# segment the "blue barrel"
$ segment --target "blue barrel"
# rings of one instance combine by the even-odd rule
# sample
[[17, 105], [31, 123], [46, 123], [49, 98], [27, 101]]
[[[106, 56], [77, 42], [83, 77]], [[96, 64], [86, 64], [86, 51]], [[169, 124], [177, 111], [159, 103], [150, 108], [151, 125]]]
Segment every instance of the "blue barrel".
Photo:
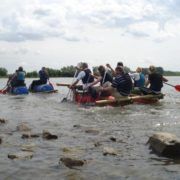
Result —
[[33, 91], [36, 92], [47, 92], [55, 90], [54, 89], [51, 85], [47, 84], [42, 84], [44, 85], [39, 85], [34, 87]]
[[26, 86], [20, 86], [18, 87], [14, 87], [11, 93], [15, 95], [28, 94], [29, 92]]

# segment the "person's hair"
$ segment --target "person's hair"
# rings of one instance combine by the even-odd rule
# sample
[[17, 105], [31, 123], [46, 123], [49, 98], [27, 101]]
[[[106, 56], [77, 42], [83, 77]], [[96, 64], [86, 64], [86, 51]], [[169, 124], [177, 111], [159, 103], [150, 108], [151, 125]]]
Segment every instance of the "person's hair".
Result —
[[43, 71], [47, 69], [44, 67], [42, 67], [41, 70], [43, 70]]
[[98, 70], [100, 73], [104, 73], [105, 71], [105, 67], [102, 65], [101, 64], [98, 68]]
[[88, 68], [88, 64], [84, 62], [83, 61], [82, 66], [83, 69]]
[[156, 67], [152, 65], [150, 66], [149, 67], [149, 71], [151, 72], [155, 72], [156, 71]]
[[118, 72], [124, 73], [124, 69], [123, 66], [117, 66], [115, 69], [115, 71], [120, 71]]
[[118, 61], [117, 66], [123, 66], [123, 62], [119, 62]]
[[142, 72], [142, 68], [141, 67], [137, 67], [136, 72], [140, 72], [138, 73]]
[[23, 71], [23, 67], [21, 65], [18, 69], [18, 71]]

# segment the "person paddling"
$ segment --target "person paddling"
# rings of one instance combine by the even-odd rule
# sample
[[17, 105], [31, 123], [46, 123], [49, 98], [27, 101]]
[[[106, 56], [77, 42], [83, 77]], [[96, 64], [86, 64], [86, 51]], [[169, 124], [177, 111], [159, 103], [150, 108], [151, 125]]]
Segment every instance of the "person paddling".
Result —
[[125, 73], [123, 67], [121, 66], [117, 66], [115, 70], [115, 75], [116, 73], [115, 79], [113, 81], [111, 86], [109, 87], [103, 88], [102, 86], [101, 90], [102, 92], [105, 91], [110, 91], [112, 96], [114, 96], [116, 99], [121, 98], [125, 96], [127, 96], [131, 93], [132, 87], [132, 82], [131, 78], [128, 73]]
[[[90, 87], [95, 89], [97, 93], [100, 91], [100, 87], [107, 87], [111, 86], [113, 79], [113, 78], [110, 74], [105, 68], [104, 66], [100, 65], [98, 68], [98, 70], [100, 75], [101, 76], [97, 77], [97, 80], [91, 83], [90, 82], [89, 89]], [[101, 93], [101, 96], [106, 96], [106, 94], [109, 95], [109, 93]], [[100, 86], [95, 86], [95, 87], [93, 86], [97, 84], [100, 83]]]
[[161, 75], [161, 74], [156, 71], [156, 67], [152, 65], [149, 68], [149, 72], [148, 79], [145, 85], [147, 85], [145, 86], [150, 88], [141, 88], [142, 92], [145, 94], [157, 94], [161, 93], [161, 90], [163, 86], [163, 82], [167, 82], [168, 80]]
[[30, 87], [30, 90], [33, 90], [35, 86], [39, 85], [46, 84], [49, 79], [49, 75], [46, 68], [44, 67], [43, 66], [39, 72], [39, 78], [41, 79], [37, 80], [33, 80], [33, 81]]
[[82, 86], [83, 90], [87, 89], [88, 85], [94, 81], [94, 76], [93, 78], [91, 70], [88, 68], [88, 64], [84, 62], [85, 63], [82, 63], [80, 68], [81, 70], [78, 75], [75, 82], [72, 83], [69, 87], [70, 89], [74, 89], [76, 85], [77, 85], [80, 80], [82, 81], [83, 87]]

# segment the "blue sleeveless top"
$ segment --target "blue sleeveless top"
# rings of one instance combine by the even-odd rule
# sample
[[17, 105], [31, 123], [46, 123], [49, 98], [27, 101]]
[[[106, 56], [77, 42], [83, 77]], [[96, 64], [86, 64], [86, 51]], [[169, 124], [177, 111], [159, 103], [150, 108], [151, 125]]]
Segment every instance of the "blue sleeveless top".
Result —
[[138, 74], [140, 75], [140, 79], [137, 81], [135, 81], [135, 87], [144, 87], [145, 83], [145, 77], [143, 73]]
[[18, 71], [17, 74], [17, 80], [20, 81], [24, 81], [25, 79], [25, 72], [23, 71]]

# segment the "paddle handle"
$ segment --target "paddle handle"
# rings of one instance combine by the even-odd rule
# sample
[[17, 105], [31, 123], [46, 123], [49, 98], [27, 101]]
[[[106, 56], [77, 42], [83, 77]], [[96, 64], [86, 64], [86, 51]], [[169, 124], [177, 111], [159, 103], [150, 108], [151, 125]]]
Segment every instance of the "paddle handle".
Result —
[[175, 86], [166, 82], [163, 82], [163, 83], [172, 87], [176, 87]]
[[57, 86], [64, 86], [68, 87], [72, 84], [60, 83], [56, 83]]

